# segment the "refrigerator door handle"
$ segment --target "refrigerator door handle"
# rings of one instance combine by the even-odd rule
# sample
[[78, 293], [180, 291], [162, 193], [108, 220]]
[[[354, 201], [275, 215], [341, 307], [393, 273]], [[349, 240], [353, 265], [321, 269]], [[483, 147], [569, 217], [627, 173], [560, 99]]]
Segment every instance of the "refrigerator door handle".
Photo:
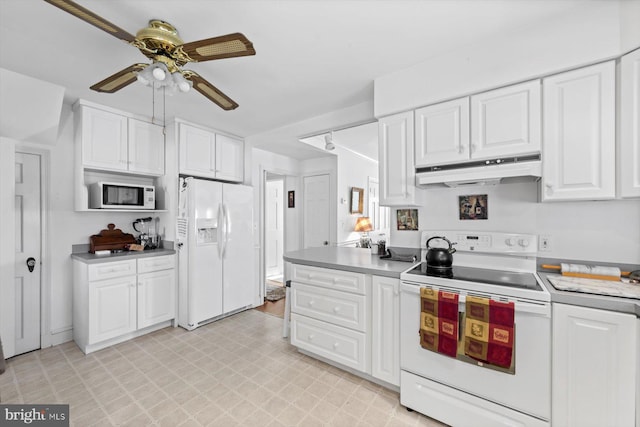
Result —
[[224, 243], [223, 239], [224, 235], [222, 230], [224, 221], [223, 219], [224, 213], [222, 204], [220, 204], [218, 208], [217, 231], [217, 249], [219, 258], [222, 259], [223, 255], [223, 247]]
[[224, 245], [222, 250], [222, 254], [221, 258], [224, 259], [228, 242], [229, 230], [230, 226], [229, 221], [229, 216], [227, 206], [224, 204], [222, 204], [223, 218], [223, 237]]

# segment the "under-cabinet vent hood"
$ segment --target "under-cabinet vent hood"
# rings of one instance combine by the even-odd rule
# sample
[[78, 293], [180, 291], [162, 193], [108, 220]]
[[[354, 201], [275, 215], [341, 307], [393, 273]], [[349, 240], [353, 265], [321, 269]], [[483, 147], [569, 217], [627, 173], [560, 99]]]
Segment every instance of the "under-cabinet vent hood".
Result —
[[443, 185], [453, 187], [477, 184], [494, 185], [504, 181], [538, 181], [541, 176], [541, 165], [540, 154], [533, 155], [513, 157], [476, 161], [459, 164], [434, 166], [416, 169], [416, 185], [421, 186]]

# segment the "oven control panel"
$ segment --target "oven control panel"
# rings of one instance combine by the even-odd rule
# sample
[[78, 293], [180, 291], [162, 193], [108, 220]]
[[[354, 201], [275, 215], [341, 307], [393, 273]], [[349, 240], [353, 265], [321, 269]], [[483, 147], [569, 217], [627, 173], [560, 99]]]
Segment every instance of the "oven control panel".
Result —
[[[430, 230], [422, 232], [422, 242], [426, 250], [426, 241], [430, 238], [436, 236], [446, 237], [453, 245], [456, 251], [463, 252], [493, 253], [498, 254], [519, 254], [523, 256], [535, 256], [537, 253], [537, 235], [481, 231], [483, 232], [471, 231], [449, 230]], [[430, 246], [435, 247], [448, 247], [447, 241], [435, 239], [430, 242]]]

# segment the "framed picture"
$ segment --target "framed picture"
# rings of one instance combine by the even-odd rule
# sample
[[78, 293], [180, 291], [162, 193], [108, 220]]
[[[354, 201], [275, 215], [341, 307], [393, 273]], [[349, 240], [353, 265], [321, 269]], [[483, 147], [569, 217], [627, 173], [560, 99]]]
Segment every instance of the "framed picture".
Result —
[[295, 191], [288, 191], [288, 208], [294, 208], [295, 206]]
[[488, 198], [486, 194], [484, 195], [469, 195], [459, 196], [459, 220], [484, 220], [488, 219]]
[[352, 187], [351, 192], [351, 196], [350, 213], [355, 213], [359, 214], [363, 213], [363, 207], [364, 189], [360, 188]]
[[418, 209], [397, 209], [397, 230], [418, 230]]

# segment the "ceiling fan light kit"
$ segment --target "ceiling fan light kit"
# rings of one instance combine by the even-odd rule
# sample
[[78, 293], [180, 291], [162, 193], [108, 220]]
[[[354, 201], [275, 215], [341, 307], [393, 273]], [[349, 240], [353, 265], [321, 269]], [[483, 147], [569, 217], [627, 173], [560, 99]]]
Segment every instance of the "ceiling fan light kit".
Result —
[[204, 96], [225, 110], [232, 110], [238, 107], [238, 104], [194, 71], [180, 68], [190, 62], [197, 62], [252, 55], [256, 53], [251, 42], [242, 33], [237, 33], [186, 43], [181, 39], [175, 27], [167, 22], [155, 19], [149, 20], [149, 26], [139, 30], [134, 36], [80, 5], [70, 0], [43, 0], [139, 49], [148, 58], [152, 60], [151, 64], [135, 64], [124, 69], [91, 86], [91, 90], [107, 93], [113, 93], [136, 81], [156, 89], [163, 89], [166, 94], [173, 94], [177, 92], [188, 92], [192, 87]]

